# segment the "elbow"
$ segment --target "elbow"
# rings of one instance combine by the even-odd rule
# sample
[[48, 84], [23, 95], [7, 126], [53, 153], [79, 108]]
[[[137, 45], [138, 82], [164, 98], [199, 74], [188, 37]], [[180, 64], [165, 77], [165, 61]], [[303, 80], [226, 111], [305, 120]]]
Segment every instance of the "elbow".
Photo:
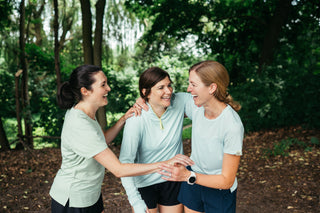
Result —
[[233, 185], [234, 182], [230, 183], [232, 182], [228, 183], [226, 183], [222, 189], [230, 189]]
[[118, 171], [114, 171], [113, 174], [115, 176], [118, 178], [124, 177], [124, 173], [123, 175], [121, 171], [117, 170]]
[[120, 163], [119, 164], [116, 168], [112, 169], [112, 171], [110, 171], [115, 177], [120, 178], [125, 176], [125, 172], [122, 165], [124, 164]]
[[120, 178], [124, 176], [119, 173], [115, 173], [117, 174], [113, 174], [118, 178]]
[[225, 178], [221, 187], [221, 189], [229, 189], [233, 186], [235, 179], [235, 178], [230, 179], [226, 178]]

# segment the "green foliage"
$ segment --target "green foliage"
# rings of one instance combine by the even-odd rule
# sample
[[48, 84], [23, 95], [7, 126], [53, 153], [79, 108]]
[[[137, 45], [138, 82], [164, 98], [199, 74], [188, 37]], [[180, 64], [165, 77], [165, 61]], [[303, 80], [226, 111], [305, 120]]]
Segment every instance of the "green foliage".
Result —
[[1, 78], [0, 85], [0, 113], [4, 118], [9, 117], [15, 117], [15, 95], [14, 97], [15, 92], [14, 79], [14, 74], [12, 74], [7, 71], [1, 67], [0, 68], [0, 80]]
[[11, 23], [11, 21], [9, 17], [13, 10], [14, 1], [10, 0], [0, 0], [0, 15], [1, 13], [0, 20], [0, 32], [3, 31], [7, 30], [7, 27], [9, 27]]
[[[43, 129], [42, 135], [56, 136], [60, 136], [63, 120], [63, 118], [65, 111], [60, 109], [57, 105], [56, 100], [56, 89], [57, 91], [56, 77], [54, 67], [54, 60], [53, 53], [47, 50], [44, 50], [40, 47], [33, 44], [28, 44], [30, 45], [26, 45], [26, 51], [28, 55], [30, 79], [29, 88], [32, 92], [30, 98], [30, 103], [32, 108], [32, 113], [39, 116], [34, 116], [34, 128], [38, 128], [42, 127]], [[54, 139], [50, 141], [57, 144], [61, 141]]]
[[111, 89], [108, 95], [108, 100], [107, 111], [114, 113], [123, 113], [131, 107], [135, 102], [135, 101], [138, 96], [138, 87], [136, 73], [131, 69], [122, 70], [118, 70], [116, 66], [110, 66], [103, 69], [106, 70], [106, 75], [108, 79], [108, 83]]
[[[272, 25], [276, 12], [278, 1], [228, 1], [216, 1], [208, 3], [207, 1], [173, 1], [169, 0], [147, 1], [140, 1], [128, 0], [125, 5], [140, 18], [144, 19], [148, 17], [149, 25], [141, 43], [144, 44], [145, 50], [151, 50], [151, 55], [158, 55], [154, 52], [171, 51], [179, 59], [185, 61], [177, 52], [178, 42], [185, 43], [188, 36], [195, 35], [197, 47], [207, 54], [206, 58], [216, 60], [224, 64], [228, 71], [231, 79], [230, 94], [243, 105], [242, 109], [239, 113], [245, 125], [246, 131], [253, 131], [265, 128], [273, 128], [301, 124], [318, 129], [320, 124], [319, 97], [319, 89], [317, 85], [319, 81], [320, 63], [319, 45], [320, 40], [319, 13], [319, 3], [315, 0], [308, 1], [304, 0], [293, 2], [289, 7], [290, 12], [284, 24], [279, 31], [273, 48], [268, 50], [263, 46], [264, 39], [268, 38], [269, 26], [275, 30], [276, 24]], [[260, 66], [262, 51], [271, 51], [273, 56], [266, 67]], [[197, 62], [202, 59], [190, 60]], [[189, 55], [186, 51], [185, 55]]]
[[185, 118], [184, 118], [183, 122], [183, 126], [191, 125], [192, 124], [192, 120], [187, 117]]
[[182, 133], [182, 138], [183, 140], [187, 139], [191, 139], [192, 128], [190, 127], [185, 129], [184, 129]]
[[170, 55], [160, 55], [160, 57], [156, 58], [155, 62], [151, 63], [150, 63], [149, 67], [153, 66], [157, 66], [165, 70], [169, 73], [170, 77], [173, 82], [173, 87], [175, 92], [185, 92], [187, 91], [188, 83], [188, 70], [190, 66], [185, 62], [180, 60], [178, 56], [174, 54]]
[[263, 149], [263, 156], [266, 157], [274, 157], [279, 155], [282, 156], [288, 156], [290, 151], [296, 149], [302, 149], [306, 151], [310, 151], [312, 150], [312, 146], [317, 145], [319, 145], [319, 141], [317, 138], [313, 137], [314, 138], [311, 138], [310, 144], [308, 144], [295, 138], [288, 138], [280, 141], [274, 144], [272, 149]]

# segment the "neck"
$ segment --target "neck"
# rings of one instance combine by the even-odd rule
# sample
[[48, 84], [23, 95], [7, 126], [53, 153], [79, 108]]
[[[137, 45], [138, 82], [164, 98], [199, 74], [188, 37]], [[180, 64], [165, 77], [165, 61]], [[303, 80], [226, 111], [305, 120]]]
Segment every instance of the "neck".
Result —
[[149, 103], [154, 113], [160, 118], [166, 110], [166, 108], [160, 107], [156, 107]]
[[204, 112], [204, 116], [209, 119], [216, 119], [222, 112], [227, 106], [225, 103], [219, 101], [214, 98], [211, 102], [205, 105], [204, 106], [205, 111]]
[[99, 110], [89, 104], [88, 104], [85, 102], [81, 101], [77, 104], [76, 104], [74, 108], [77, 109], [81, 110], [82, 111], [86, 114], [92, 119], [95, 120], [95, 116], [97, 110]]

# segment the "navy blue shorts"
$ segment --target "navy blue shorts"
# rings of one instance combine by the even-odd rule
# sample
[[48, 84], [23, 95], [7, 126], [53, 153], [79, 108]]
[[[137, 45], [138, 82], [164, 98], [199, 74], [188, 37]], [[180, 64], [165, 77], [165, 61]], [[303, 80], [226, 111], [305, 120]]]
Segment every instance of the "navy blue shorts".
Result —
[[51, 212], [54, 213], [101, 213], [104, 209], [102, 197], [102, 195], [100, 195], [100, 197], [97, 202], [93, 205], [88, 207], [80, 208], [69, 207], [69, 199], [68, 201], [66, 205], [67, 206], [64, 206], [59, 203], [53, 199], [52, 198], [51, 205]]
[[195, 185], [190, 185], [185, 182], [184, 181], [181, 185], [179, 194], [178, 199], [181, 203], [190, 209], [196, 211], [210, 213], [236, 213], [236, 196], [237, 190], [231, 192], [230, 189], [226, 190], [223, 190], [206, 187], [200, 185], [194, 184]]
[[146, 187], [138, 188], [142, 198], [145, 202], [148, 208], [151, 209], [157, 208], [157, 204], [165, 206], [172, 206], [180, 204], [180, 203], [177, 198], [178, 196], [181, 183], [179, 182], [173, 182], [167, 181], [162, 183], [151, 185]]

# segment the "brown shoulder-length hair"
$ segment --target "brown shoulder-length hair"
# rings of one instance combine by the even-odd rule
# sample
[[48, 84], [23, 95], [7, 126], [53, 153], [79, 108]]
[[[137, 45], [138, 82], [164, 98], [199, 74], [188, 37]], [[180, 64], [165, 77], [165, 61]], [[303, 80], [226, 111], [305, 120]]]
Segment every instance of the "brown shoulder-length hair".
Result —
[[232, 96], [228, 93], [229, 77], [229, 75], [225, 67], [217, 61], [207, 60], [208, 61], [204, 61], [194, 64], [189, 70], [189, 74], [191, 71], [195, 71], [200, 78], [203, 83], [207, 86], [209, 86], [213, 83], [217, 84], [217, 88], [216, 90], [213, 94], [217, 100], [218, 99], [220, 101], [230, 105], [235, 111], [239, 111], [241, 109], [241, 105], [237, 102], [233, 100]]
[[[167, 77], [169, 78], [170, 82], [172, 82], [168, 73], [162, 69], [158, 67], [151, 67], [146, 70], [140, 75], [139, 82], [139, 86], [140, 96], [146, 101], [148, 101], [148, 97], [151, 92], [151, 88], [159, 82]], [[144, 90], [142, 89], [145, 89], [145, 93], [141, 92]]]

